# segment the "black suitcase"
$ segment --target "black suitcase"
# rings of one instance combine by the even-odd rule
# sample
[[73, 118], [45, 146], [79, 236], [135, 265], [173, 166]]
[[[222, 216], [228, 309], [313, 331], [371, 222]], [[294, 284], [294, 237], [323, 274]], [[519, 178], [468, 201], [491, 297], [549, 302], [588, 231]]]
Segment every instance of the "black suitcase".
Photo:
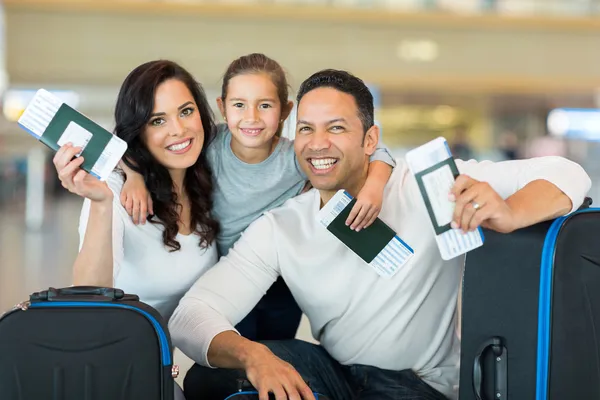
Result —
[[[247, 391], [242, 391], [229, 396], [224, 400], [259, 400], [259, 396], [258, 391], [252, 390]], [[325, 396], [318, 394], [320, 393], [312, 392], [316, 400], [328, 400]], [[269, 400], [275, 400], [275, 396], [271, 392], [269, 395]]]
[[52, 289], [32, 294], [29, 301], [21, 303], [0, 317], [0, 398], [10, 400], [173, 400], [174, 389], [171, 341], [167, 328], [159, 313], [151, 307], [139, 301], [138, 296], [125, 294], [119, 289], [93, 287], [70, 287], [61, 289]]
[[[238, 382], [238, 392], [232, 394], [224, 400], [259, 400], [259, 393], [252, 385], [249, 381], [241, 378]], [[313, 391], [313, 394], [316, 400], [328, 400], [328, 398], [323, 395]], [[269, 392], [269, 400], [275, 400], [275, 395]], [[310, 382], [306, 384], [310, 387]]]
[[467, 255], [463, 283], [461, 343], [460, 400], [600, 400], [600, 209], [587, 209], [583, 208], [573, 214], [508, 234], [485, 231], [486, 244]]

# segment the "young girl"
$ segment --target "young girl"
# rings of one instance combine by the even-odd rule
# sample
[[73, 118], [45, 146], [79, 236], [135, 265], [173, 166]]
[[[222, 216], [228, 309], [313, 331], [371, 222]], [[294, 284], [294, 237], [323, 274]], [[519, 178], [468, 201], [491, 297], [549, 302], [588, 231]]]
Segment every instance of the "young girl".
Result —
[[[297, 162], [292, 141], [280, 137], [284, 122], [291, 112], [293, 104], [288, 98], [288, 85], [284, 71], [278, 63], [262, 54], [250, 54], [231, 62], [224, 76], [221, 96], [216, 100], [226, 124], [219, 125], [215, 139], [208, 149], [208, 158], [215, 180], [213, 214], [220, 224], [220, 231], [217, 237], [217, 244], [220, 256], [225, 256], [249, 224], [266, 211], [282, 205], [285, 201], [301, 193], [307, 184], [307, 178]], [[256, 307], [236, 328], [242, 335], [251, 340], [282, 340], [294, 338], [299, 324], [302, 313], [283, 280], [279, 277]], [[370, 225], [378, 215], [381, 206], [383, 191], [395, 162], [385, 147], [381, 147], [372, 157], [366, 186], [357, 197], [357, 202], [347, 221], [352, 228], [358, 230]], [[145, 222], [146, 208], [152, 215], [154, 206], [148, 201], [143, 178], [127, 169], [127, 181], [123, 189], [121, 200], [135, 221]]]

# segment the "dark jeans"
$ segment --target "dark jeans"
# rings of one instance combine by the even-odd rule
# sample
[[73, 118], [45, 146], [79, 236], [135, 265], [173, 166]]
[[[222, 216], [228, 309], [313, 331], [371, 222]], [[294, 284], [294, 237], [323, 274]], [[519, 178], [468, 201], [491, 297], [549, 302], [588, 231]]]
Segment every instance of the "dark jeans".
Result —
[[[425, 383], [411, 370], [391, 371], [363, 365], [343, 366], [336, 361], [320, 346], [297, 340], [277, 341], [263, 342], [276, 356], [292, 364], [314, 391], [326, 396], [332, 400], [447, 400], [446, 397]], [[190, 370], [184, 379], [184, 389], [187, 400], [223, 400], [229, 395], [237, 391], [238, 379], [246, 379], [242, 370], [214, 369], [202, 367], [196, 364]]]
[[265, 295], [254, 308], [236, 327], [240, 334], [246, 338], [253, 341], [276, 340], [288, 340], [294, 338], [299, 326], [302, 312], [285, 282], [280, 276], [275, 283], [271, 286]]

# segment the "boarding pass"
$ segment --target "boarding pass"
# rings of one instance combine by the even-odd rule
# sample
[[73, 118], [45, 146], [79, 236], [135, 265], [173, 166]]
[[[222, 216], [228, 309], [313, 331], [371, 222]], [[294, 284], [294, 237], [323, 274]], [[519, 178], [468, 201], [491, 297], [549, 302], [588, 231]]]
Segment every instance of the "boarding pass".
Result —
[[84, 163], [81, 167], [101, 180], [106, 180], [117, 165], [127, 148], [126, 142], [106, 130], [79, 112], [71, 108], [60, 99], [44, 89], [39, 89], [26, 108], [18, 121], [19, 126], [37, 139], [56, 151], [65, 144], [70, 143], [75, 147], [81, 147], [82, 151], [76, 157], [84, 153]]
[[444, 138], [440, 137], [407, 153], [406, 159], [410, 169], [415, 177], [430, 218], [432, 227], [434, 231], [437, 244], [443, 259], [449, 260], [479, 247], [483, 245], [484, 239], [483, 234], [480, 228], [474, 231], [465, 233], [459, 228], [455, 229], [451, 227], [455, 204], [448, 197], [456, 178], [459, 174], [457, 167], [447, 142]]
[[317, 216], [318, 221], [349, 248], [353, 251], [381, 276], [385, 278], [392, 278], [409, 260], [414, 254], [414, 250], [395, 233], [391, 228], [378, 218], [368, 227], [358, 232], [354, 231], [345, 225], [345, 221], [355, 202], [351, 195], [346, 191], [340, 190], [322, 207]]

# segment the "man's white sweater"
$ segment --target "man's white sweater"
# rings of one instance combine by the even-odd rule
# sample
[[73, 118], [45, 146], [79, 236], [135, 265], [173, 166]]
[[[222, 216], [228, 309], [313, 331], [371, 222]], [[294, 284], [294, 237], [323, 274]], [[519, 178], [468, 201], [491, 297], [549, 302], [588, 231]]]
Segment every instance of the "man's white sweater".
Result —
[[[208, 365], [207, 354], [212, 339], [221, 332], [231, 330], [252, 309], [279, 275], [283, 277], [303, 311], [310, 320], [313, 335], [336, 360], [345, 365], [360, 364], [391, 370], [412, 369], [430, 385], [451, 398], [457, 397], [459, 354], [459, 343], [455, 333], [457, 296], [465, 257], [443, 262], [437, 247], [432, 226], [415, 180], [404, 161], [397, 159], [397, 165], [386, 187], [380, 216], [416, 253], [391, 279], [383, 278], [321, 225], [316, 218], [321, 203], [319, 192], [314, 190], [290, 200], [281, 207], [266, 213], [249, 227], [227, 256], [198, 280], [181, 301], [169, 324], [174, 345], [201, 365]], [[590, 179], [580, 166], [563, 158], [549, 157], [528, 160], [497, 163], [457, 162], [460, 172], [482, 181], [487, 181], [505, 199], [534, 180], [543, 179], [553, 183], [572, 199], [574, 210], [581, 204], [590, 187]]]

